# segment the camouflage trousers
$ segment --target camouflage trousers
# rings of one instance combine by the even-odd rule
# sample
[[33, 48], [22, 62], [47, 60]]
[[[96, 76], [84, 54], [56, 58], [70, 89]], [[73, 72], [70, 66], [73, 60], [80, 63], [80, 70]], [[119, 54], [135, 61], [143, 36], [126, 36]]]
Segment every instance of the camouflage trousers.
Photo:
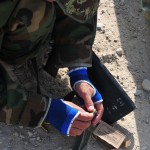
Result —
[[41, 125], [48, 110], [50, 106], [50, 102], [49, 95], [44, 90], [40, 91], [39, 92], [40, 87], [38, 79], [38, 73], [39, 71], [42, 67], [43, 63], [42, 58], [37, 57], [37, 58], [32, 60], [28, 60], [26, 63], [19, 65], [9, 65], [6, 63], [2, 61], [0, 61], [0, 122], [4, 122], [8, 124], [17, 124], [25, 126], [35, 127]]

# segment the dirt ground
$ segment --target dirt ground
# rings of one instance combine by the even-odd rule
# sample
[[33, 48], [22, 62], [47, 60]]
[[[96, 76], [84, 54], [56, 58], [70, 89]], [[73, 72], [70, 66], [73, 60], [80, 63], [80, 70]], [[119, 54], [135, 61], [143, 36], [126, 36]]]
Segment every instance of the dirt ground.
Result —
[[[143, 13], [141, 7], [141, 0], [101, 0], [98, 15], [97, 32], [95, 41], [93, 47], [93, 49], [98, 56], [131, 98], [134, 102], [136, 106], [136, 110], [117, 122], [117, 125], [122, 128], [125, 134], [130, 138], [132, 143], [128, 150], [150, 150], [150, 126], [150, 88], [149, 84], [150, 76], [150, 56], [149, 49], [150, 35], [149, 33], [143, 17]], [[50, 133], [46, 133], [41, 129], [32, 129], [1, 124], [0, 125], [0, 150], [67, 150], [71, 150], [74, 142], [74, 138], [70, 137], [66, 137], [61, 135], [52, 127]], [[51, 78], [53, 77], [48, 77], [53, 84], [53, 88], [50, 86], [48, 86], [48, 90], [53, 93], [53, 97], [57, 97], [59, 92], [59, 97], [66, 95], [70, 90], [68, 82], [68, 78], [66, 74], [66, 69], [61, 69], [56, 79]], [[91, 138], [87, 146], [86, 150], [98, 150], [103, 149], [99, 143], [95, 139]], [[146, 85], [142, 85], [143, 81], [146, 81]], [[47, 80], [44, 81], [47, 85]]]

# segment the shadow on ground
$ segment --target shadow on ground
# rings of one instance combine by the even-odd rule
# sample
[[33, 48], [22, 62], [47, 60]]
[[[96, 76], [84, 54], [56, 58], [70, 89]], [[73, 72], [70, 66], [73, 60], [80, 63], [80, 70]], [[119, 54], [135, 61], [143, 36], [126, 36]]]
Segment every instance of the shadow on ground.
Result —
[[125, 56], [128, 62], [128, 69], [132, 75], [136, 84], [136, 88], [142, 92], [140, 96], [135, 96], [135, 104], [137, 108], [134, 113], [135, 117], [136, 126], [138, 134], [139, 144], [141, 146], [137, 146], [137, 149], [149, 149], [149, 141], [150, 137], [148, 137], [148, 133], [150, 132], [149, 124], [150, 124], [149, 116], [150, 118], [150, 94], [142, 90], [141, 85], [143, 80], [146, 79], [150, 79], [150, 47], [149, 45], [150, 41], [150, 35], [146, 26], [142, 11], [141, 1], [139, 0], [114, 0], [114, 5], [117, 21], [121, 42], [121, 46], [125, 53]]

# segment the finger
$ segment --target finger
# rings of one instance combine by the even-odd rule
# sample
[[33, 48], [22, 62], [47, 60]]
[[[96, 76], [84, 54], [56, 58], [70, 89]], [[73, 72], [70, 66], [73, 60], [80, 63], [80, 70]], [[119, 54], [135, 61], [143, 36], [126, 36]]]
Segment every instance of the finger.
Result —
[[91, 121], [84, 122], [77, 120], [75, 120], [72, 125], [72, 127], [73, 127], [83, 130], [87, 129], [91, 124]]
[[93, 113], [85, 112], [81, 112], [77, 118], [75, 119], [83, 122], [91, 121], [92, 120], [94, 116]]
[[91, 95], [87, 94], [82, 97], [84, 101], [85, 106], [87, 110], [87, 111], [92, 112], [94, 111], [94, 106], [93, 102], [91, 98]]
[[74, 127], [73, 126], [70, 130], [69, 134], [70, 136], [74, 136], [81, 135], [84, 130], [79, 129]]
[[82, 82], [84, 83], [78, 83], [76, 86], [76, 90], [79, 96], [83, 99], [84, 103], [84, 104], [86, 108], [89, 112], [93, 112], [94, 108], [94, 106], [93, 102], [91, 98], [93, 93], [93, 89], [89, 84]]
[[82, 112], [85, 112], [85, 110], [77, 105], [71, 102], [67, 101], [64, 102], [66, 103], [72, 107]]
[[103, 105], [102, 103], [98, 103], [100, 104], [96, 104], [96, 107], [95, 105], [97, 112], [97, 114], [92, 121], [92, 124], [95, 126], [100, 122], [103, 115], [104, 110]]

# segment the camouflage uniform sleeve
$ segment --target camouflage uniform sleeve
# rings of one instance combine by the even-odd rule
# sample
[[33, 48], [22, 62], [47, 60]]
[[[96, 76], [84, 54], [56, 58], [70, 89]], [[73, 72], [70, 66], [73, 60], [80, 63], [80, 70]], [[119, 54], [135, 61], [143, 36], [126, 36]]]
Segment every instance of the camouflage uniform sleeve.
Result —
[[144, 14], [144, 16], [150, 30], [150, 0], [142, 0], [142, 6]]
[[92, 50], [92, 45], [95, 37], [96, 27], [97, 16], [96, 15], [84, 23], [80, 23], [76, 21], [64, 14], [58, 5], [56, 3], [56, 20], [54, 28], [54, 36], [56, 52], [57, 61], [57, 65], [60, 67], [70, 67], [85, 66], [89, 67], [91, 66]]
[[47, 97], [40, 94], [34, 93], [35, 92], [30, 92], [26, 90], [21, 86], [12, 80], [11, 79], [7, 72], [5, 72], [3, 68], [0, 65], [0, 122], [3, 122], [7, 124], [15, 124], [23, 126], [34, 127], [40, 127], [44, 121], [45, 118], [48, 110], [50, 106], [50, 99]]

